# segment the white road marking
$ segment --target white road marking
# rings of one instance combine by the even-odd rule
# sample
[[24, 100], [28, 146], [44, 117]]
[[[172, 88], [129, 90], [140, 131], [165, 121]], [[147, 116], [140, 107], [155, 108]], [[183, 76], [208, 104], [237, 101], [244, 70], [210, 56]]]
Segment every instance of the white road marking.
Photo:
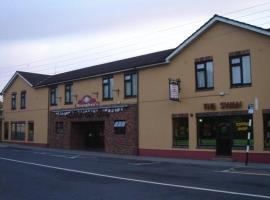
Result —
[[249, 175], [264, 176], [270, 176], [270, 174], [265, 173], [261, 173], [249, 172], [233, 171], [228, 170], [224, 170], [222, 171], [218, 171], [224, 173], [238, 174]]
[[149, 162], [141, 163], [137, 162], [139, 163], [127, 163], [130, 165], [140, 166], [143, 165], [151, 165], [160, 163], [158, 162]]
[[206, 188], [195, 187], [182, 185], [172, 184], [160, 182], [150, 181], [145, 180], [128, 178], [115, 176], [90, 172], [72, 169], [64, 168], [53, 166], [36, 163], [6, 158], [4, 157], [0, 157], [0, 160], [4, 160], [12, 162], [20, 163], [30, 165], [53, 169], [70, 172], [83, 174], [101, 177], [113, 179], [128, 181], [133, 182], [143, 183], [157, 185], [170, 187], [187, 189], [194, 190], [211, 192], [218, 193], [234, 195], [244, 196], [260, 198], [266, 199], [270, 199], [270, 196], [261, 195], [257, 194], [245, 193], [237, 192], [222, 190]]

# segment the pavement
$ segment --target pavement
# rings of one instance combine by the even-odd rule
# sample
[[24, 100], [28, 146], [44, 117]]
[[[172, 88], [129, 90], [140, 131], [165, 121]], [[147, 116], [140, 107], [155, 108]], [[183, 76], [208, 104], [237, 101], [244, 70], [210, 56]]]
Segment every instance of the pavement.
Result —
[[42, 148], [0, 143], [0, 199], [8, 200], [25, 199], [50, 199], [54, 200], [65, 199], [92, 199], [96, 200], [107, 199], [217, 199], [270, 199], [270, 165], [265, 164], [251, 163], [248, 167], [241, 163], [215, 160], [211, 161], [134, 156], [125, 156], [98, 152]]

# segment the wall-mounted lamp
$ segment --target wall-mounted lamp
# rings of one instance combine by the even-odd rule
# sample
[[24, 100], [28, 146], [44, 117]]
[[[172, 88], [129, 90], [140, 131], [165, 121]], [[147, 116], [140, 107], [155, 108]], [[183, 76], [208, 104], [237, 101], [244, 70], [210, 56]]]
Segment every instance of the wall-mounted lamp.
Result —
[[219, 96], [224, 96], [225, 94], [222, 90], [220, 93], [219, 91]]

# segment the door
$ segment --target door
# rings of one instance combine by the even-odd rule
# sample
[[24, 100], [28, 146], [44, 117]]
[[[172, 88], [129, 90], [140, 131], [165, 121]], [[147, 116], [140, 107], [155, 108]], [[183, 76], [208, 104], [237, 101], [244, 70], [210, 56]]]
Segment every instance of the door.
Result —
[[216, 143], [216, 155], [219, 156], [231, 156], [232, 154], [232, 142], [233, 144], [232, 135], [232, 127], [230, 123], [220, 123], [217, 128]]

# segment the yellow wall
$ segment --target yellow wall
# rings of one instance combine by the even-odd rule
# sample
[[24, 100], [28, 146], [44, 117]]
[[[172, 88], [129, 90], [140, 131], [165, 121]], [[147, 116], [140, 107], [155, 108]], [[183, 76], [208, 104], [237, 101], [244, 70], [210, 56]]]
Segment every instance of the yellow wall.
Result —
[[[119, 88], [119, 95], [118, 95], [117, 91], [113, 92], [113, 100], [109, 100], [103, 101], [102, 98], [103, 93], [102, 92], [102, 83], [103, 77], [99, 77], [88, 79], [76, 81], [73, 82], [73, 104], [71, 105], [65, 105], [65, 84], [59, 84], [57, 87], [58, 93], [57, 97], [61, 97], [57, 99], [57, 106], [50, 106], [50, 110], [66, 108], [73, 108], [77, 106], [78, 101], [84, 97], [85, 95], [89, 95], [94, 98], [96, 98], [98, 102], [102, 105], [115, 104], [124, 104], [122, 103], [128, 104], [135, 103], [137, 102], [137, 98], [129, 98], [125, 99], [124, 96], [124, 73], [113, 74], [114, 84], [114, 90], [118, 90]], [[95, 94], [98, 93], [98, 96]]]
[[[197, 146], [196, 113], [205, 112], [203, 105], [205, 103], [217, 103], [231, 101], [241, 101], [243, 105], [242, 110], [247, 110], [248, 104], [253, 103], [256, 96], [259, 101], [259, 110], [254, 113], [254, 152], [263, 152], [263, 130], [262, 109], [270, 109], [270, 96], [269, 89], [270, 81], [269, 77], [270, 71], [269, 65], [270, 61], [270, 38], [256, 33], [224, 24], [219, 22], [206, 32], [174, 58], [169, 65], [141, 70], [139, 73], [139, 134], [139, 148], [146, 149], [173, 149], [172, 144], [172, 113], [189, 113], [189, 150], [196, 150]], [[230, 78], [229, 53], [243, 50], [250, 50], [252, 77], [252, 86], [243, 88], [230, 88]], [[195, 68], [194, 63], [196, 58], [206, 57], [207, 56], [212, 56], [214, 65], [214, 90], [196, 92], [195, 79]], [[168, 78], [176, 79], [181, 78], [181, 102], [175, 102], [168, 100]], [[217, 108], [216, 112], [232, 111]], [[224, 92], [226, 96], [219, 96], [219, 92]], [[194, 114], [192, 118], [190, 114]]]
[[[48, 88], [35, 89], [31, 88], [21, 77], [17, 77], [11, 86], [8, 88], [3, 97], [4, 103], [4, 121], [9, 123], [9, 141], [11, 135], [10, 122], [22, 121], [26, 121], [25, 136], [25, 142], [27, 142], [28, 133], [28, 129], [27, 122], [34, 122], [34, 143], [38, 143], [47, 144], [48, 117]], [[20, 106], [20, 95], [21, 91], [26, 91], [26, 108], [21, 110]], [[16, 101], [16, 110], [11, 110], [11, 95], [13, 92], [17, 92]], [[2, 129], [4, 131], [4, 125]], [[1, 137], [3, 138], [4, 133]]]

